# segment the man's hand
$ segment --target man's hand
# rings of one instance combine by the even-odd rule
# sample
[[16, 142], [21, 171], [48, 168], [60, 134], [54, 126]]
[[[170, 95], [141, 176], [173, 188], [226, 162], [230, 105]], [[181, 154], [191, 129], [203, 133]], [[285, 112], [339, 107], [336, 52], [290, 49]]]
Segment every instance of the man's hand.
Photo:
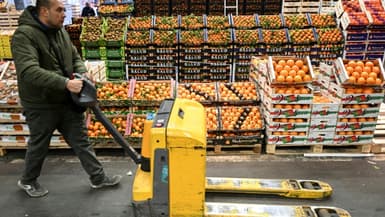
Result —
[[66, 88], [71, 92], [76, 93], [80, 93], [81, 90], [83, 86], [83, 80], [79, 79], [71, 79], [73, 80], [68, 80], [66, 84]]

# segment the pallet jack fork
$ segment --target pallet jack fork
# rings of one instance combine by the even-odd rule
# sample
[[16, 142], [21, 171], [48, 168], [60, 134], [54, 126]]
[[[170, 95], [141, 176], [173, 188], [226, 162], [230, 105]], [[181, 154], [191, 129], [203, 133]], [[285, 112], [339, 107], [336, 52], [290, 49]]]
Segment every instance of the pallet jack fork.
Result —
[[88, 79], [84, 79], [82, 91], [78, 94], [72, 94], [73, 99], [78, 105], [90, 107], [97, 117], [120, 145], [126, 150], [129, 155], [139, 166], [136, 172], [133, 187], [133, 204], [136, 216], [141, 217], [186, 217], [200, 217], [207, 216], [214, 217], [235, 216], [272, 217], [350, 217], [349, 213], [343, 209], [332, 207], [292, 206], [257, 205], [249, 204], [217, 203], [205, 202], [206, 182], [205, 172], [206, 168], [206, 119], [203, 106], [195, 101], [180, 99], [166, 99], [162, 103], [153, 122], [146, 122], [147, 128], [144, 133], [143, 144], [148, 144], [149, 146], [142, 148], [142, 156], [133, 149], [105, 116], [98, 106], [95, 87]]

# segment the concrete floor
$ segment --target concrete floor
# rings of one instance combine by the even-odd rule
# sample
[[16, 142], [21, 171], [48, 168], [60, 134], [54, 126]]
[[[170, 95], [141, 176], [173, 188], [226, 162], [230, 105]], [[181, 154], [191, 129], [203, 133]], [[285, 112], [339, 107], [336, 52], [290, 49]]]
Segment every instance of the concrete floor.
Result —
[[[334, 189], [334, 193], [332, 197], [325, 200], [306, 200], [288, 199], [271, 196], [265, 196], [228, 194], [224, 195], [212, 194], [206, 194], [206, 201], [217, 202], [237, 202], [263, 204], [300, 204], [334, 206], [348, 210], [353, 217], [385, 217], [385, 157], [381, 156], [355, 159], [349, 158], [322, 158], [312, 159], [300, 157], [279, 157], [263, 155], [259, 157], [208, 157], [207, 170], [207, 176], [249, 177], [268, 178], [291, 178], [314, 179], [325, 181], [332, 185]], [[121, 185], [115, 188], [98, 190], [92, 190], [89, 186], [88, 180], [77, 159], [70, 153], [51, 153], [44, 166], [40, 183], [48, 188], [50, 192], [47, 197], [35, 199], [28, 198], [26, 194], [17, 187], [16, 183], [23, 167], [23, 152], [19, 151], [0, 158], [0, 217], [125, 217], [134, 216], [131, 204], [131, 187], [133, 176], [127, 175], [130, 171], [134, 173], [136, 168], [132, 161], [123, 156], [104, 156], [98, 155], [108, 174], [120, 174], [124, 176]]]

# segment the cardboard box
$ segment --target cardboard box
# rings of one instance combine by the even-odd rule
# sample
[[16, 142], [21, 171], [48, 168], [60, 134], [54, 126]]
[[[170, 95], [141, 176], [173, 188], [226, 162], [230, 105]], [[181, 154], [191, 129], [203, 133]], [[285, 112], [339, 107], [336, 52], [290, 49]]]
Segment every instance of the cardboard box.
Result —
[[267, 123], [266, 129], [267, 127], [267, 131], [274, 132], [278, 131], [293, 132], [308, 132], [309, 128], [309, 124], [307, 123], [286, 123], [272, 122], [268, 124]]
[[379, 114], [379, 107], [376, 107], [372, 108], [357, 109], [347, 108], [341, 108], [338, 112], [338, 118], [349, 118], [368, 117], [372, 117], [377, 118]]
[[336, 131], [374, 131], [376, 127], [377, 123], [378, 122], [354, 122], [356, 123], [348, 122], [337, 122]]
[[322, 131], [324, 132], [311, 130], [310, 129], [308, 137], [306, 145], [307, 144], [333, 144], [335, 133], [334, 131]]
[[337, 118], [323, 118], [321, 119], [311, 119], [310, 122], [310, 130], [313, 131], [318, 131], [322, 132], [327, 131], [334, 131], [335, 127], [336, 129], [337, 122]]
[[[337, 77], [339, 78], [339, 82], [341, 82], [341, 84], [349, 84], [348, 82], [349, 78], [348, 74], [345, 68], [344, 64], [348, 63], [351, 60], [343, 60], [343, 59], [339, 57], [335, 62], [336, 72]], [[381, 85], [359, 85], [362, 86], [383, 86], [384, 84], [385, 73], [384, 70], [382, 62], [380, 59], [372, 60], [372, 62], [375, 64], [373, 65], [380, 67], [380, 77], [382, 80], [383, 81]], [[363, 61], [364, 63], [367, 61]]]
[[[370, 22], [366, 12], [344, 12], [340, 18], [341, 26], [343, 30], [365, 30], [369, 24]], [[365, 16], [368, 20], [368, 22], [367, 24], [363, 24], [353, 25], [353, 22], [350, 20], [352, 19], [351, 16], [356, 16], [357, 14], [361, 14]]]
[[356, 136], [336, 135], [334, 138], [334, 139], [333, 143], [338, 144], [371, 144], [373, 140], [373, 135], [364, 135]]
[[345, 41], [351, 41], [360, 42], [364, 42], [368, 39], [368, 35], [367, 31], [343, 31], [343, 36], [344, 34]]
[[276, 89], [277, 88], [266, 85], [265, 88], [265, 92], [266, 94], [264, 102], [269, 108], [273, 108], [273, 104], [311, 104], [313, 101], [313, 96], [312, 92], [313, 92], [312, 88], [309, 88], [309, 86], [305, 86], [310, 92], [310, 94], [282, 94], [276, 93]]
[[324, 92], [326, 91], [321, 91], [323, 96], [329, 97], [328, 98], [332, 101], [329, 103], [313, 103], [312, 106], [312, 111], [311, 116], [312, 120], [314, 117], [315, 119], [322, 118], [324, 119], [337, 118], [338, 113], [340, 106], [340, 101], [337, 99], [331, 96], [328, 96], [328, 94]]
[[380, 92], [375, 93], [371, 94], [346, 94], [346, 89], [343, 87], [333, 82], [330, 82], [328, 90], [332, 95], [340, 98], [341, 102], [341, 104], [380, 104], [383, 102], [384, 96], [384, 92], [383, 88], [379, 89]]
[[357, 53], [355, 52], [348, 52], [344, 51], [343, 57], [344, 59], [355, 60], [364, 60], [365, 58], [365, 54], [362, 52]]
[[306, 143], [308, 137], [306, 136], [268, 136], [268, 144], [277, 144], [281, 145], [288, 144], [298, 144], [302, 145]]

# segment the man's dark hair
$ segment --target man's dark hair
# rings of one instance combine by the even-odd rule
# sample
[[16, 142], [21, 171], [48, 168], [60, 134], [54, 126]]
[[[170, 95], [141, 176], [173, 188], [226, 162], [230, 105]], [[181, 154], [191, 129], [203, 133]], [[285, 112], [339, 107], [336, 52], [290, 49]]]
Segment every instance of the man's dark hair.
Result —
[[36, 0], [36, 8], [38, 13], [39, 13], [41, 8], [43, 7], [50, 8], [51, 4], [51, 0]]

